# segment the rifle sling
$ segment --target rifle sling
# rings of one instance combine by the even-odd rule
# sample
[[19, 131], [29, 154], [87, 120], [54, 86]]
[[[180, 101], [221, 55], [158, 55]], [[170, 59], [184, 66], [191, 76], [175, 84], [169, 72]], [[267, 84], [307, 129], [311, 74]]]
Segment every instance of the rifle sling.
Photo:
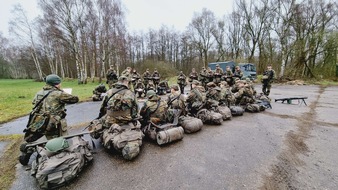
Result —
[[181, 94], [179, 94], [179, 95], [175, 97], [171, 100], [168, 102], [169, 107], [173, 102], [174, 101], [179, 98]]

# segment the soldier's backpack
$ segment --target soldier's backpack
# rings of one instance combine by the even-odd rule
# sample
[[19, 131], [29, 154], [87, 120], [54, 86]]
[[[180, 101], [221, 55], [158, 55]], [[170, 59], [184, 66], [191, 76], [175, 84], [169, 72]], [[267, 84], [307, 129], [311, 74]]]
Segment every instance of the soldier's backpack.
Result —
[[231, 106], [228, 108], [230, 108], [232, 116], [242, 116], [245, 110], [241, 107], [239, 106]]
[[232, 117], [231, 111], [229, 107], [225, 106], [218, 106], [217, 111], [218, 112], [221, 114], [222, 114], [224, 122], [226, 120], [230, 120]]
[[203, 124], [202, 120], [198, 118], [187, 116], [182, 116], [180, 117], [179, 118], [179, 126], [180, 124], [183, 128], [185, 133], [194, 133], [202, 129]]
[[[32, 162], [31, 174], [35, 177], [41, 189], [51, 189], [59, 187], [64, 185], [68, 183], [78, 175], [86, 165], [92, 161], [93, 157], [88, 142], [79, 136], [74, 136], [74, 137], [67, 139], [61, 137], [54, 139], [48, 141], [45, 147], [37, 146], [37, 152], [38, 154], [37, 159]], [[56, 146], [54, 143], [63, 143]]]
[[134, 158], [138, 155], [140, 150], [140, 146], [142, 145], [143, 134], [140, 128], [141, 125], [138, 121], [136, 126], [132, 123], [125, 125], [119, 126], [121, 125], [113, 124], [109, 129], [105, 129], [101, 137], [101, 141], [106, 149], [114, 149], [118, 151], [118, 152], [122, 152], [122, 155], [125, 159], [130, 160]]
[[203, 109], [202, 109], [196, 113], [197, 117], [197, 118], [201, 119], [204, 125], [205, 124], [214, 124], [219, 125], [221, 124], [223, 120], [223, 116], [219, 113], [215, 112], [211, 110]]
[[256, 113], [261, 111], [260, 105], [256, 104], [248, 104], [246, 107], [245, 111], [253, 113]]

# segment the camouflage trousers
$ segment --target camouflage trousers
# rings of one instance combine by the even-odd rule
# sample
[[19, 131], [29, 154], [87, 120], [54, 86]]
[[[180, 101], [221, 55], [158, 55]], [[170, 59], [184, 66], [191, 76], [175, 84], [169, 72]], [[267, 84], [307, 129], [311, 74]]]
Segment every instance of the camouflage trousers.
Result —
[[263, 84], [262, 89], [263, 94], [267, 96], [269, 96], [272, 84], [271, 86], [271, 83], [265, 83], [267, 84]]

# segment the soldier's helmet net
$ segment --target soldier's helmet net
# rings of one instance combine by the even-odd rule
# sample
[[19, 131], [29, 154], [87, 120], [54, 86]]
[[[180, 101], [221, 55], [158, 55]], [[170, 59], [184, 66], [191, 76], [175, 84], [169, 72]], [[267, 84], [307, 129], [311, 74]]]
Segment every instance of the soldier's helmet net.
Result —
[[46, 79], [46, 84], [53, 85], [51, 86], [57, 85], [61, 83], [61, 79], [58, 75], [52, 74], [51, 74], [47, 76]]

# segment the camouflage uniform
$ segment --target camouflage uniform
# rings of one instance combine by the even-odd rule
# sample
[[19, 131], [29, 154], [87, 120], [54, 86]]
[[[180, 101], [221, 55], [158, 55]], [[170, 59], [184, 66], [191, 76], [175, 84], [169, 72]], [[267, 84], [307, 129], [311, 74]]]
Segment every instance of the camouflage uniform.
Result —
[[204, 87], [200, 86], [198, 81], [193, 81], [193, 84], [197, 85], [190, 91], [186, 100], [187, 104], [188, 111], [193, 115], [195, 115], [199, 110], [203, 108], [205, 99], [205, 91]]
[[224, 81], [222, 81], [221, 84], [220, 101], [220, 105], [224, 105], [229, 107], [235, 105], [235, 98], [233, 94], [230, 89], [229, 85]]
[[214, 76], [213, 71], [209, 68], [211, 67], [208, 67], [207, 72], [207, 77], [208, 81], [207, 79], [206, 83], [211, 82], [213, 82]]
[[131, 74], [131, 81], [134, 88], [135, 89], [136, 82], [140, 79], [140, 74], [135, 71], [137, 70], [134, 70]]
[[236, 66], [235, 71], [233, 74], [233, 76], [236, 80], [236, 78], [241, 79], [242, 79], [243, 75], [243, 72], [241, 71], [239, 66]]
[[223, 76], [223, 80], [227, 82], [229, 86], [233, 86], [234, 82], [233, 79], [233, 75], [234, 77], [232, 70], [231, 72], [230, 68], [226, 68], [228, 69], [224, 72]]
[[192, 80], [198, 80], [198, 73], [196, 72], [194, 68], [193, 68], [191, 73], [189, 75], [189, 81], [190, 83], [194, 81]]
[[208, 109], [212, 109], [217, 108], [218, 105], [221, 98], [221, 88], [217, 86], [216, 85], [215, 83], [211, 82], [207, 84], [208, 89], [206, 93], [206, 101], [207, 99], [206, 108]]
[[186, 108], [184, 98], [179, 91], [178, 87], [177, 85], [173, 85], [171, 88], [171, 93], [168, 97], [167, 102], [169, 109], [176, 109], [181, 110], [181, 115], [186, 115]]
[[180, 88], [181, 94], [184, 94], [184, 88], [186, 85], [186, 77], [183, 73], [182, 70], [177, 78], [177, 84], [178, 84]]
[[156, 90], [160, 81], [160, 75], [156, 69], [155, 69], [152, 75], [153, 83], [155, 86], [155, 88]]
[[142, 122], [142, 126], [146, 126], [150, 121], [157, 125], [167, 123], [168, 119], [167, 115], [168, 107], [167, 103], [158, 96], [159, 95], [153, 94], [155, 95], [148, 96], [148, 100], [145, 102], [140, 111], [140, 115], [141, 115], [143, 120]]
[[263, 73], [262, 81], [261, 81], [263, 85], [262, 88], [262, 92], [265, 94], [263, 95], [269, 96], [271, 88], [271, 83], [272, 85], [274, 78], [275, 80], [275, 71], [271, 69], [269, 69]]
[[106, 117], [102, 118], [105, 120], [106, 126], [107, 127], [114, 123], [121, 125], [126, 124], [135, 120], [138, 116], [138, 104], [135, 95], [132, 91], [128, 89], [128, 87], [120, 83], [117, 83], [114, 88], [110, 89], [102, 102], [99, 117], [100, 118], [104, 116]]
[[100, 84], [100, 85], [96, 87], [93, 91], [93, 95], [92, 97], [93, 101], [101, 101], [102, 99], [101, 95], [103, 94], [101, 93], [106, 93], [107, 90], [104, 84]]
[[44, 89], [40, 91], [35, 95], [33, 102], [33, 106], [45, 95], [50, 91], [51, 91], [49, 95], [43, 100], [41, 108], [38, 114], [44, 114], [49, 115], [49, 122], [46, 128], [45, 134], [48, 139], [54, 138], [68, 134], [67, 127], [67, 123], [65, 118], [66, 114], [65, 104], [73, 104], [78, 102], [79, 98], [63, 91], [54, 86], [48, 85], [48, 84], [42, 88]]
[[141, 97], [145, 90], [145, 86], [142, 82], [141, 79], [139, 79], [134, 88], [136, 94], [137, 92], [139, 96], [140, 97]]
[[148, 69], [147, 68], [146, 72], [143, 73], [143, 79], [146, 90], [147, 91], [149, 80], [151, 80], [151, 75]]
[[221, 83], [221, 78], [223, 74], [223, 72], [222, 68], [221, 68], [217, 65], [215, 70], [214, 73], [214, 83], [217, 85], [219, 85], [220, 81]]
[[246, 81], [240, 81], [238, 93], [237, 91], [234, 95], [236, 99], [236, 105], [246, 106], [247, 104], [251, 104], [255, 102], [253, 92], [250, 88], [246, 83]]
[[208, 80], [207, 76], [208, 74], [206, 69], [204, 68], [206, 67], [203, 67], [199, 74], [199, 80], [202, 84], [203, 87], [206, 88], [206, 85]]
[[111, 68], [107, 70], [106, 77], [107, 79], [106, 84], [108, 84], [109, 88], [112, 88], [113, 84], [115, 84], [116, 83], [118, 78], [117, 77], [116, 71], [111, 67]]

